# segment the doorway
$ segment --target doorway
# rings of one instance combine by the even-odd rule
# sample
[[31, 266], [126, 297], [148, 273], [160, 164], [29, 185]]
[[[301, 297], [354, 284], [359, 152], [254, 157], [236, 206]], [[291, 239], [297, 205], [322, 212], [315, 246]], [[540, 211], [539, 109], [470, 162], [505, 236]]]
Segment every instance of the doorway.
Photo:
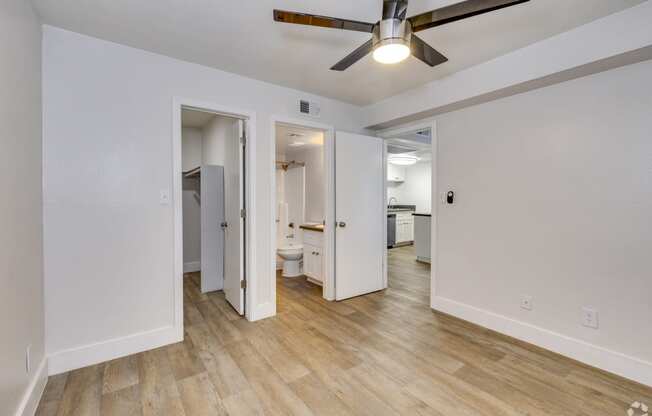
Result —
[[329, 208], [329, 181], [330, 169], [327, 148], [329, 132], [322, 127], [309, 126], [277, 121], [274, 125], [274, 141], [275, 157], [274, 164], [275, 192], [273, 200], [274, 210], [274, 245], [273, 252], [277, 281], [300, 281], [306, 285], [306, 289], [319, 292], [321, 296], [328, 299], [332, 277], [330, 264], [332, 251], [329, 250], [332, 228], [327, 226], [327, 220]]
[[[322, 221], [323, 231], [319, 231], [298, 227], [301, 231], [302, 242], [295, 241], [296, 245], [287, 247], [287, 257], [299, 252], [297, 245], [301, 245], [300, 272], [290, 267], [285, 271], [289, 275], [298, 274], [307, 281], [314, 284], [316, 279], [310, 277], [314, 270], [323, 270], [322, 295], [326, 300], [342, 300], [384, 289], [386, 285], [385, 250], [384, 166], [383, 139], [333, 130], [329, 127], [310, 122], [274, 119], [272, 125], [276, 146], [283, 140], [298, 147], [305, 147], [305, 131], [323, 132], [324, 217]], [[296, 180], [302, 186], [304, 197], [299, 199], [300, 204], [308, 191], [305, 187], [305, 174], [301, 171], [309, 166], [301, 160], [282, 154], [280, 147], [271, 164], [277, 186], [281, 180], [278, 167], [294, 170], [283, 179], [284, 186]], [[280, 239], [286, 239], [291, 234], [296, 238], [295, 228], [278, 227], [284, 220], [283, 208], [277, 207], [277, 197], [271, 203], [273, 235]], [[277, 242], [272, 252], [274, 273], [282, 275]], [[308, 226], [317, 226], [318, 219]], [[314, 234], [324, 240], [313, 239]]]
[[174, 186], [173, 195], [175, 218], [175, 325], [181, 339], [183, 335], [183, 298], [192, 292], [200, 296], [220, 296], [235, 315], [250, 317], [250, 294], [246, 292], [248, 270], [252, 261], [250, 251], [251, 218], [246, 214], [251, 205], [250, 156], [247, 140], [250, 129], [250, 115], [230, 112], [215, 106], [184, 100], [175, 100], [173, 111], [174, 117]]
[[436, 242], [432, 239], [435, 234], [437, 200], [434, 179], [436, 171], [436, 140], [434, 124], [425, 124], [382, 132], [378, 135], [384, 138], [387, 151], [386, 164], [387, 230], [388, 287], [400, 293], [402, 297], [423, 304], [429, 304], [432, 297], [434, 276], [434, 246]]

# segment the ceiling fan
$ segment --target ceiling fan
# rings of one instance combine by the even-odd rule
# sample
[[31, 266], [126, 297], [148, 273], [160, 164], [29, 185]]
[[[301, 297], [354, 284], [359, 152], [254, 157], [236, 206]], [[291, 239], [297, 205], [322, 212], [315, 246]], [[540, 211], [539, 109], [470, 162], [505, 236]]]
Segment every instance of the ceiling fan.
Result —
[[383, 0], [382, 20], [375, 23], [369, 23], [323, 16], [279, 10], [274, 10], [274, 20], [278, 22], [298, 24], [363, 32], [372, 34], [372, 38], [333, 66], [330, 70], [343, 71], [368, 54], [372, 52], [375, 60], [381, 63], [390, 64], [401, 62], [411, 54], [432, 67], [447, 62], [447, 58], [414, 34], [420, 31], [526, 2], [530, 0], [467, 0], [414, 16], [406, 18], [408, 0]]

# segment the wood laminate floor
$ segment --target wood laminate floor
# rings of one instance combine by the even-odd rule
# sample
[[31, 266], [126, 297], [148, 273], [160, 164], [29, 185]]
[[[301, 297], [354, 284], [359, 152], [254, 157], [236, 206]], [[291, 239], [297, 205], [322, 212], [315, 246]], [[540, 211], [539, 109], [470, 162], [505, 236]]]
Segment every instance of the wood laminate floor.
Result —
[[187, 276], [184, 287], [185, 335], [184, 342], [50, 377], [37, 416], [226, 415], [545, 415], [605, 416], [625, 415], [630, 403], [636, 400], [652, 405], [652, 389], [619, 378], [540, 349], [445, 315], [433, 312], [428, 306], [429, 266], [414, 262], [414, 248], [406, 247], [389, 251], [389, 288], [384, 291], [336, 303], [323, 301], [320, 288], [302, 279], [277, 278], [278, 316], [251, 324], [237, 316], [226, 302], [222, 292], [200, 294], [197, 274]]

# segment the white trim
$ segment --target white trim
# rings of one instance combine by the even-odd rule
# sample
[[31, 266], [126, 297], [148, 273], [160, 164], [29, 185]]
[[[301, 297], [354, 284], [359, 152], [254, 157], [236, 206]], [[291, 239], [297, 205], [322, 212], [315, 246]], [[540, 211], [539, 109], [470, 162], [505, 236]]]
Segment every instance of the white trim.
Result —
[[[325, 191], [325, 216], [326, 226], [324, 230], [324, 256], [326, 263], [325, 272], [323, 278], [323, 297], [327, 300], [331, 301], [335, 299], [334, 256], [334, 244], [335, 238], [333, 226], [327, 226], [335, 223], [335, 200], [334, 177], [334, 156], [335, 130], [333, 126], [302, 119], [297, 119], [284, 116], [271, 116], [271, 134], [273, 146], [270, 146], [269, 165], [272, 181], [272, 193], [276, 188], [276, 151], [275, 147], [276, 141], [276, 124], [280, 123], [324, 131], [324, 162], [326, 182]], [[276, 220], [276, 213], [277, 205], [275, 195], [270, 201], [270, 218], [272, 242], [271, 263], [271, 269], [274, 277], [271, 281], [270, 293], [274, 303], [272, 316], [276, 314]]]
[[48, 359], [48, 374], [53, 375], [122, 357], [149, 350], [181, 341], [178, 336], [176, 327], [170, 326], [134, 334], [124, 337], [117, 338], [64, 350], [49, 354]]
[[246, 258], [247, 288], [245, 294], [245, 317], [252, 322], [257, 314], [253, 311], [257, 308], [255, 300], [256, 287], [258, 283], [256, 273], [255, 226], [256, 150], [256, 116], [255, 112], [215, 103], [198, 100], [190, 98], [173, 97], [172, 104], [172, 115], [173, 133], [172, 137], [173, 159], [172, 179], [173, 187], [172, 195], [174, 212], [174, 293], [173, 297], [174, 319], [174, 326], [177, 337], [175, 342], [183, 340], [183, 232], [182, 209], [182, 186], [181, 175], [182, 171], [181, 126], [181, 107], [198, 109], [245, 120], [247, 143], [245, 150], [245, 159], [246, 173], [245, 177], [246, 199], [245, 209], [248, 214], [246, 218]]
[[192, 262], [185, 262], [183, 265], [183, 273], [198, 272], [201, 270], [201, 261], [194, 261]]
[[[438, 262], [437, 261], [437, 235], [439, 200], [438, 177], [438, 166], [439, 144], [437, 132], [437, 122], [433, 119], [427, 119], [376, 132], [376, 136], [387, 139], [394, 135], [398, 135], [416, 130], [429, 128], [431, 131], [431, 225], [431, 258], [428, 260], [431, 265], [431, 291], [430, 295], [431, 303], [431, 307], [434, 308], [434, 300], [436, 296], [436, 279]], [[387, 184], [385, 184], [385, 199], [386, 197]]]
[[382, 175], [383, 187], [382, 203], [383, 211], [383, 215], [381, 227], [382, 231], [382, 241], [383, 245], [382, 249], [383, 255], [383, 290], [388, 288], [388, 238], [387, 230], [388, 212], [388, 201], [387, 196], [388, 186], [387, 175], [388, 177], [387, 166], [388, 163], [387, 144], [383, 139], [383, 171]]
[[251, 318], [247, 318], [251, 321], [255, 321], [267, 318], [276, 315], [276, 301], [274, 301], [261, 304], [255, 306], [255, 308], [247, 308], [251, 313]]
[[438, 296], [432, 299], [433, 309], [532, 344], [595, 367], [652, 387], [652, 363], [595, 345], [533, 325], [449, 299]]
[[47, 358], [43, 358], [40, 363], [35, 374], [28, 385], [15, 413], [16, 416], [34, 416], [43, 393], [44, 392], [48, 377], [47, 371]]

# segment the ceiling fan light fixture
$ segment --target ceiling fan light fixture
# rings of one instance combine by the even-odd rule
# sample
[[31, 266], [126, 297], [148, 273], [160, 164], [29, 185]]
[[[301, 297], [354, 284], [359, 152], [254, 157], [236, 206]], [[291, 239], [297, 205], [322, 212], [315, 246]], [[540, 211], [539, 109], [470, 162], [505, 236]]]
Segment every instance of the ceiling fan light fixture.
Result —
[[373, 57], [375, 61], [384, 64], [395, 64], [401, 62], [411, 55], [411, 51], [406, 42], [401, 39], [387, 39], [380, 42], [373, 52]]

